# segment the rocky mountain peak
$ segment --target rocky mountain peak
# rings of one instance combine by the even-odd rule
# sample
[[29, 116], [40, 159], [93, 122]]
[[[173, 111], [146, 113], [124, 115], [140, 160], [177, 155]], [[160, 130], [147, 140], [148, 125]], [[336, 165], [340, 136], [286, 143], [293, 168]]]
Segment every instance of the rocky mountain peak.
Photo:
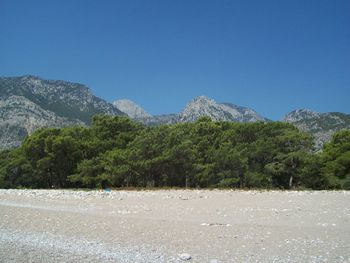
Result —
[[190, 102], [195, 103], [210, 103], [214, 102], [214, 103], [216, 102], [212, 99], [206, 96], [202, 95], [197, 97], [196, 97]]
[[203, 116], [207, 116], [216, 121], [227, 121], [244, 122], [267, 121], [267, 119], [261, 116], [255, 111], [249, 108], [245, 107], [238, 106], [230, 103], [218, 103], [212, 99], [205, 96], [199, 96], [191, 101], [185, 108], [180, 115], [180, 121], [185, 122], [190, 121], [194, 121]]
[[180, 121], [183, 122], [191, 122], [196, 120], [201, 117], [206, 116], [210, 117], [212, 120], [219, 121], [219, 120], [228, 121], [230, 118], [230, 114], [224, 111], [220, 106], [220, 105], [213, 100], [205, 96], [200, 96], [195, 98], [189, 103], [187, 105], [181, 113], [180, 116]]
[[292, 123], [307, 119], [315, 118], [320, 116], [320, 113], [318, 113], [309, 109], [305, 109], [305, 108], [303, 109], [298, 109], [291, 112], [287, 114], [283, 117], [283, 121], [287, 122]]
[[125, 113], [131, 118], [136, 119], [149, 118], [152, 116], [144, 110], [144, 109], [134, 102], [130, 100], [126, 99], [120, 99], [122, 100], [117, 100], [113, 102], [114, 107], [115, 106], [121, 111]]

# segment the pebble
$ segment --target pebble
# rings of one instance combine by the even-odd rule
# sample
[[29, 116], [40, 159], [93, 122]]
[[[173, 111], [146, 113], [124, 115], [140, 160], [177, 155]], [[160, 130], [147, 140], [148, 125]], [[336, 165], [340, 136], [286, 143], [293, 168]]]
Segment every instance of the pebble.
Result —
[[191, 260], [191, 258], [192, 258], [190, 254], [186, 253], [181, 253], [183, 254], [179, 254], [178, 256], [180, 260], [185, 261]]

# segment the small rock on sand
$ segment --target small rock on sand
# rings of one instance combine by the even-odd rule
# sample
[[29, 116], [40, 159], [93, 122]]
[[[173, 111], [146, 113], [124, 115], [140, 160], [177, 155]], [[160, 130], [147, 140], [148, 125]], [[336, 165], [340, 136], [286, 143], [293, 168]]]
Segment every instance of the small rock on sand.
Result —
[[180, 260], [185, 261], [191, 260], [191, 258], [192, 258], [190, 254], [186, 253], [183, 253], [178, 255]]

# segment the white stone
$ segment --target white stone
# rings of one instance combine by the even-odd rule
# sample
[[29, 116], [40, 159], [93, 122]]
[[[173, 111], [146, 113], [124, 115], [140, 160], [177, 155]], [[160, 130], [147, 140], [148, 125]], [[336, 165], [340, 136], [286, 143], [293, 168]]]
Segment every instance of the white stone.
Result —
[[191, 258], [192, 258], [190, 254], [186, 253], [181, 253], [183, 254], [179, 254], [178, 256], [180, 260], [185, 261], [191, 260]]

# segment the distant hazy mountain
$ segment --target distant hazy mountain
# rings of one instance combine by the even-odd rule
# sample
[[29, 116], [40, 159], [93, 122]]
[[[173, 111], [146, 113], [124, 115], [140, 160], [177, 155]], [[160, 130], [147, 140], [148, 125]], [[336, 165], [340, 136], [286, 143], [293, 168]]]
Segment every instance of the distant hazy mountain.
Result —
[[121, 111], [125, 113], [131, 118], [135, 119], [139, 119], [148, 118], [152, 116], [144, 110], [144, 109], [134, 102], [130, 100], [126, 99], [121, 99], [123, 100], [117, 100], [113, 102], [114, 107], [115, 106]]
[[41, 127], [61, 127], [76, 124], [89, 124], [91, 117], [98, 113], [103, 113], [111, 115], [126, 115], [111, 104], [93, 95], [87, 87], [81, 84], [54, 80], [46, 80], [33, 76], [24, 76], [22, 77], [6, 77], [0, 78], [0, 149], [12, 148], [18, 146], [26, 135], [32, 133], [37, 129]]
[[307, 132], [311, 134], [315, 137], [315, 145], [316, 149], [320, 149], [324, 143], [329, 141], [334, 133], [342, 129], [350, 129], [350, 115], [342, 113], [336, 112], [324, 113], [320, 113], [306, 109], [299, 109], [291, 112], [284, 116], [283, 121], [287, 122], [292, 124], [301, 130]]

